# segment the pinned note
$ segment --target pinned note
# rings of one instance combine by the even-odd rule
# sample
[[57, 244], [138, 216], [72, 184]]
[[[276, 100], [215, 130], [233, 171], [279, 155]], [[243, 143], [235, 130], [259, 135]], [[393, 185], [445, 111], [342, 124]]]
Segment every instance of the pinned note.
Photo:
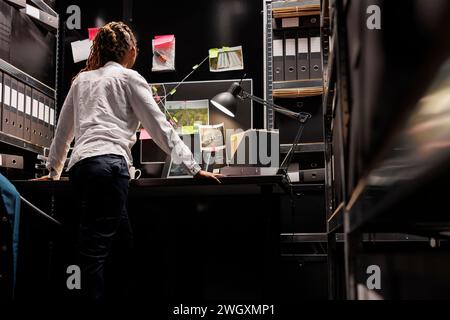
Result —
[[172, 33], [171, 35], [161, 35], [155, 36], [152, 42], [153, 61], [152, 70], [153, 72], [166, 71], [175, 71], [175, 37]]
[[76, 63], [87, 60], [89, 56], [92, 44], [92, 41], [88, 39], [84, 39], [86, 40], [72, 42], [71, 45], [73, 57], [74, 62]]
[[161, 36], [155, 36], [154, 43], [153, 43], [155, 48], [158, 49], [172, 46], [174, 42], [175, 36], [173, 35], [165, 35]]
[[244, 69], [242, 46], [232, 47], [225, 47], [225, 46], [220, 49], [215, 48], [209, 49], [209, 54], [210, 72], [221, 72], [235, 70], [240, 70]]
[[209, 50], [209, 57], [210, 59], [214, 59], [218, 57], [219, 49], [215, 48], [213, 48]]
[[93, 40], [97, 34], [100, 30], [100, 28], [88, 28], [89, 40]]

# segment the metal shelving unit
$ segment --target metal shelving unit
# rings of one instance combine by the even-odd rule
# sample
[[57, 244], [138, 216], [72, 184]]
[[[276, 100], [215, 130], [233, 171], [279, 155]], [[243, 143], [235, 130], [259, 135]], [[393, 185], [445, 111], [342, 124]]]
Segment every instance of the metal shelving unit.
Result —
[[[450, 186], [450, 149], [445, 142], [449, 140], [448, 127], [441, 122], [450, 112], [448, 104], [441, 103], [445, 97], [440, 90], [450, 78], [450, 42], [442, 31], [450, 26], [447, 16], [450, 11], [450, 3], [442, 4], [435, 24], [431, 27], [418, 17], [407, 16], [399, 18], [394, 13], [413, 4], [400, 4], [387, 1], [377, 1], [390, 21], [383, 22], [415, 27], [408, 32], [395, 30], [377, 32], [365, 28], [365, 20], [361, 17], [366, 8], [359, 2], [340, 0], [322, 0], [321, 27], [324, 50], [324, 69], [328, 71], [324, 78], [324, 127], [327, 176], [326, 187], [330, 298], [359, 299], [358, 290], [364, 282], [361, 271], [366, 267], [362, 261], [379, 261], [413, 253], [417, 258], [418, 264], [428, 260], [429, 256], [438, 256], [446, 253], [450, 228], [450, 219], [443, 208], [447, 207], [447, 191]], [[397, 57], [385, 64], [383, 55], [390, 57], [399, 47], [411, 53], [407, 60]], [[390, 291], [376, 291], [380, 295], [386, 295], [402, 299], [406, 288], [396, 288]], [[364, 245], [374, 233], [378, 240], [369, 248]], [[395, 265], [390, 261], [393, 273], [409, 265]], [[434, 281], [446, 275], [422, 274]], [[344, 269], [346, 281], [344, 287], [335, 280], [343, 277]], [[421, 39], [429, 39], [431, 33], [434, 38], [418, 48]], [[400, 33], [406, 35], [401, 44], [395, 41]], [[426, 1], [420, 1], [423, 6], [436, 6]], [[381, 100], [383, 104], [382, 112], [378, 107]], [[412, 291], [419, 289], [412, 284]], [[386, 42], [393, 44], [384, 48]], [[342, 234], [342, 240], [335, 237]], [[324, 48], [328, 44], [328, 54]]]
[[[37, 90], [50, 97], [53, 97], [56, 102], [57, 94], [58, 72], [57, 68], [58, 64], [56, 62], [58, 58], [60, 49], [59, 46], [59, 29], [56, 31], [55, 44], [56, 51], [55, 56], [55, 62], [56, 68], [55, 72], [56, 76], [55, 81], [55, 88], [50, 87], [27, 73], [23, 70], [21, 70], [2, 59], [0, 59], [0, 70], [10, 75], [21, 82]], [[0, 144], [3, 143], [8, 146], [16, 147], [37, 154], [44, 154], [44, 147], [16, 137], [0, 131]], [[54, 17], [59, 21], [59, 15], [42, 0], [32, 0], [32, 3], [43, 12], [48, 15]], [[22, 3], [20, 7], [22, 7]]]
[[[311, 15], [320, 16], [320, 2], [316, 0], [294, 1], [273, 1], [265, 0], [264, 31], [265, 37], [264, 41], [265, 53], [265, 99], [274, 102], [274, 98], [284, 104], [285, 99], [292, 101], [298, 101], [303, 98], [322, 96], [324, 86], [322, 78], [305, 80], [283, 81], [274, 82], [273, 55], [272, 41], [274, 31], [280, 31], [275, 26], [274, 19], [285, 17], [298, 17]], [[327, 263], [326, 234], [320, 233], [296, 234], [281, 234], [282, 257], [294, 259], [298, 262], [319, 263]], [[289, 184], [292, 203], [302, 200], [303, 195], [314, 194], [322, 199], [325, 192], [323, 183], [317, 182], [307, 184], [301, 182]], [[322, 163], [325, 150], [325, 143], [321, 141], [313, 143], [300, 143], [294, 150], [296, 159], [306, 159], [314, 154]], [[275, 116], [272, 109], [267, 109], [265, 115], [266, 128], [271, 129], [275, 128]], [[291, 148], [292, 144], [281, 144], [280, 151], [282, 158]], [[273, 14], [281, 8], [291, 12], [284, 14]], [[326, 214], [316, 210], [315, 214]], [[311, 6], [306, 10], [302, 10], [307, 6]], [[294, 30], [299, 28], [284, 28]], [[321, 108], [320, 101], [317, 108]], [[319, 116], [323, 113], [320, 110]]]

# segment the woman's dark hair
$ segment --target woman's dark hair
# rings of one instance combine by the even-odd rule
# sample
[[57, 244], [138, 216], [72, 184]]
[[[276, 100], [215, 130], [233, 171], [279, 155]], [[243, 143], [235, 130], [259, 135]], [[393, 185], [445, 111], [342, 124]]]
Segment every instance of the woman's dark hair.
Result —
[[133, 47], [137, 47], [137, 41], [132, 31], [129, 26], [122, 22], [110, 22], [101, 28], [94, 38], [89, 57], [87, 60], [86, 65], [80, 72], [95, 70], [104, 66], [109, 61], [121, 62], [125, 54]]

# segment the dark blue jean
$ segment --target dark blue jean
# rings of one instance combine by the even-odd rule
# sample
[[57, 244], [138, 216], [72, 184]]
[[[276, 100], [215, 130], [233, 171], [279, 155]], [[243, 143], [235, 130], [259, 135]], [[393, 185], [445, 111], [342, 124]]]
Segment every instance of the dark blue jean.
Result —
[[[113, 243], [120, 237], [119, 247], [123, 249], [132, 249], [132, 232], [126, 207], [128, 194], [129, 178], [128, 166], [123, 156], [113, 155], [103, 155], [84, 159], [77, 163], [70, 171], [70, 180], [74, 186], [81, 212], [78, 245], [79, 245], [82, 291], [84, 297], [94, 301], [102, 300], [108, 297], [105, 287], [105, 264], [112, 251]], [[118, 279], [111, 279], [112, 283]], [[110, 287], [115, 287], [111, 282]]]

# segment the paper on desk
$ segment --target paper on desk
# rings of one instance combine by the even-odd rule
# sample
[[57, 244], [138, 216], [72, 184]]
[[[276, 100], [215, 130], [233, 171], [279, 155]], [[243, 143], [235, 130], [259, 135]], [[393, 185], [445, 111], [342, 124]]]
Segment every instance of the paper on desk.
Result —
[[71, 44], [73, 57], [74, 62], [77, 63], [88, 59], [90, 52], [92, 44], [92, 41], [89, 39], [84, 39], [86, 40], [72, 42]]
[[288, 175], [292, 183], [293, 182], [299, 182], [300, 180], [300, 174], [299, 167], [299, 163], [293, 163], [289, 165], [288, 170]]

